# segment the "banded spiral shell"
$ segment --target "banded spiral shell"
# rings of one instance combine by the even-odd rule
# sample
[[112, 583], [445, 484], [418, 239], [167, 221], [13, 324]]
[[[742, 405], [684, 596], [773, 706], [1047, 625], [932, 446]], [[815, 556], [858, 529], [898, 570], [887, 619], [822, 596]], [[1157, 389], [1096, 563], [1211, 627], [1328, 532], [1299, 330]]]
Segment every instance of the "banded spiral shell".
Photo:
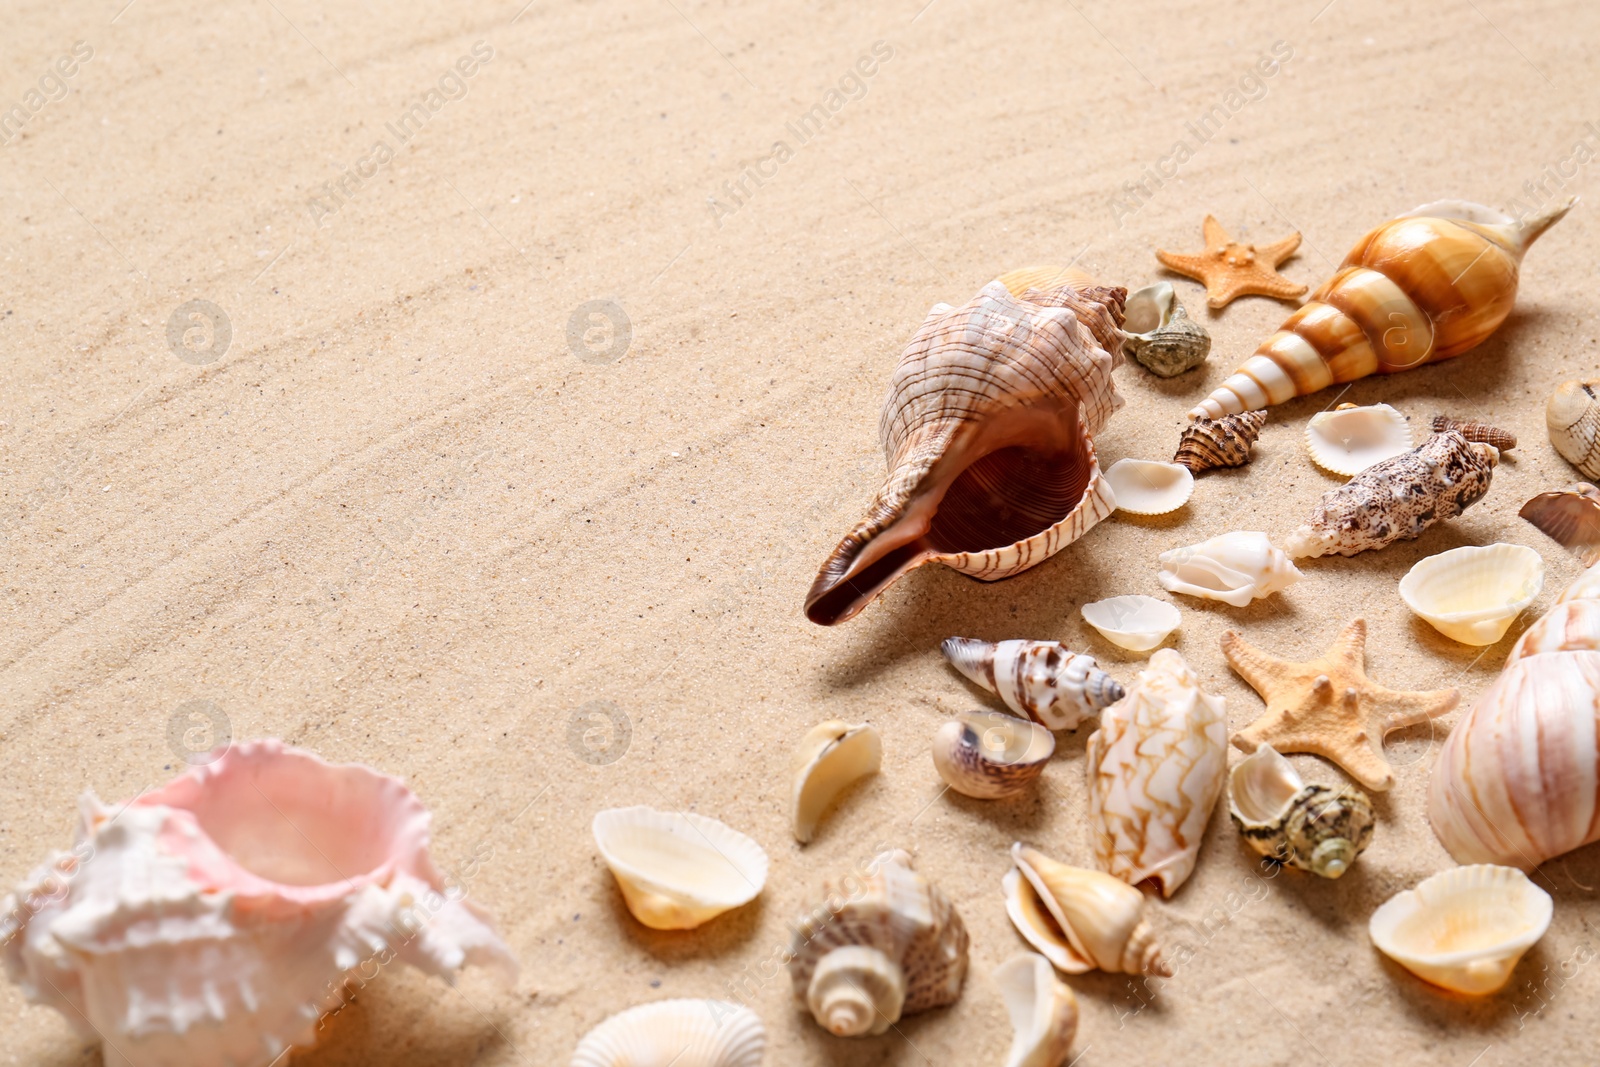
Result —
[[1514, 449], [1517, 444], [1517, 438], [1512, 432], [1487, 424], [1473, 420], [1459, 420], [1444, 414], [1435, 414], [1432, 419], [1431, 428], [1434, 433], [1442, 433], [1452, 429], [1458, 431], [1470, 442], [1488, 444], [1502, 452]]
[[1183, 429], [1174, 462], [1187, 467], [1195, 474], [1210, 469], [1243, 466], [1250, 461], [1252, 449], [1267, 418], [1266, 411], [1250, 411], [1216, 419], [1196, 418]]
[[1552, 445], [1560, 455], [1574, 465], [1585, 478], [1600, 480], [1600, 405], [1596, 392], [1600, 380], [1567, 381], [1559, 386], [1547, 402], [1546, 413], [1547, 428]]
[[1507, 317], [1515, 300], [1521, 259], [1531, 244], [1572, 207], [1572, 199], [1521, 221], [1479, 205], [1457, 200], [1426, 204], [1367, 233], [1346, 257], [1341, 267], [1232, 375], [1190, 414], [1210, 418], [1268, 406], [1377, 373], [1392, 373], [1460, 355], [1485, 341]]
[[1051, 730], [1075, 729], [1086, 718], [1092, 718], [1124, 695], [1124, 687], [1101, 668], [1093, 657], [1071, 651], [1058, 642], [1014, 640], [992, 642], [952, 636], [940, 645], [948, 661], [970, 680], [1000, 696], [1009, 709]]

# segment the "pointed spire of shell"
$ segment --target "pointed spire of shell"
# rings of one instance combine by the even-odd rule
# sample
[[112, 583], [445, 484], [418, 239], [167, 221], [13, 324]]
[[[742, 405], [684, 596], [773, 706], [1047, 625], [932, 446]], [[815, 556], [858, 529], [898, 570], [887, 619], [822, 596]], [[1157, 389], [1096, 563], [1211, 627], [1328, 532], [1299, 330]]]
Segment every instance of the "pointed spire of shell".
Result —
[[1267, 418], [1266, 410], [1257, 410], [1214, 419], [1196, 418], [1183, 429], [1174, 461], [1195, 473], [1210, 469], [1242, 466], [1250, 462], [1252, 449]]
[[970, 680], [1000, 696], [1009, 709], [1051, 730], [1075, 729], [1084, 719], [1096, 717], [1102, 709], [1122, 698], [1125, 688], [1100, 667], [1092, 656], [1075, 653], [1058, 642], [1014, 640], [992, 643], [978, 639], [950, 637], [940, 645], [948, 661]]

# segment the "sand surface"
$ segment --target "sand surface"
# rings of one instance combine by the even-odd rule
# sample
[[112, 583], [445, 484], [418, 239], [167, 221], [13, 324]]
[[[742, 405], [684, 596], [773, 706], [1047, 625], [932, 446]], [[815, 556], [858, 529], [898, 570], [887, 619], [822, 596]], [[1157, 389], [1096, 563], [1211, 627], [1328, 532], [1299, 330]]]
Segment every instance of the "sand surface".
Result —
[[[1042, 567], [990, 586], [935, 566], [910, 574], [852, 623], [819, 629], [799, 609], [818, 563], [863, 510], [883, 472], [875, 431], [889, 370], [931, 304], [963, 301], [1003, 269], [1070, 260], [1129, 288], [1163, 277], [1152, 250], [1196, 251], [1208, 211], [1245, 240], [1306, 236], [1286, 275], [1315, 286], [1368, 227], [1425, 201], [1451, 196], [1504, 205], [1593, 188], [1600, 8], [1573, 0], [1022, 3], [528, 3], [94, 3], [21, 2], [7, 12], [0, 106], [42, 104], [0, 149], [0, 493], [5, 627], [0, 632], [0, 881], [10, 885], [70, 836], [79, 793], [123, 800], [178, 773], [186, 747], [267, 735], [403, 776], [435, 811], [435, 854], [495, 916], [524, 969], [513, 990], [469, 972], [455, 988], [394, 968], [369, 985], [295, 1065], [562, 1065], [581, 1035], [613, 1011], [656, 998], [744, 995], [770, 1028], [769, 1064], [999, 1064], [1011, 1036], [990, 969], [1020, 948], [998, 896], [1013, 840], [1087, 862], [1082, 729], [1024, 801], [986, 804], [943, 792], [927, 753], [931, 733], [952, 712], [996, 704], [944, 665], [937, 643], [950, 634], [1061, 639], [1130, 681], [1141, 663], [1088, 631], [1077, 608], [1115, 593], [1157, 594], [1155, 554], [1235, 528], [1286, 532], [1335, 480], [1311, 467], [1299, 443], [1307, 417], [1337, 400], [1392, 403], [1418, 423], [1439, 409], [1493, 420], [1522, 435], [1483, 503], [1418, 540], [1363, 557], [1309, 562], [1298, 586], [1241, 610], [1181, 597], [1180, 650], [1241, 729], [1262, 707], [1219, 655], [1226, 628], [1283, 655], [1312, 655], [1357, 614], [1370, 622], [1369, 670], [1394, 687], [1482, 692], [1527, 619], [1488, 651], [1452, 644], [1408, 615], [1395, 584], [1417, 559], [1457, 545], [1515, 541], [1546, 556], [1545, 610], [1579, 564], [1515, 515], [1525, 498], [1575, 478], [1543, 432], [1544, 397], [1597, 364], [1596, 222], [1584, 202], [1528, 255], [1517, 311], [1494, 339], [1461, 360], [1298, 400], [1274, 411], [1251, 467], [1203, 478], [1190, 506], [1165, 520], [1111, 519]], [[1195, 875], [1154, 918], [1181, 967], [1158, 991], [1104, 973], [1078, 977], [1080, 1064], [1571, 1064], [1594, 1054], [1599, 850], [1577, 851], [1536, 875], [1557, 901], [1554, 925], [1501, 995], [1474, 1003], [1429, 989], [1373, 951], [1365, 922], [1380, 901], [1451, 863], [1425, 822], [1426, 779], [1451, 718], [1389, 738], [1399, 782], [1378, 803], [1377, 840], [1343, 881], [1263, 876], [1222, 810], [1214, 815]], [[776, 964], [788, 920], [883, 841], [903, 848], [952, 897], [972, 932], [971, 973], [961, 1000], [866, 1041], [834, 1040], [796, 1009]], [[631, 803], [702, 812], [754, 835], [772, 856], [771, 878], [758, 901], [693, 933], [652, 933], [631, 920], [588, 835], [594, 812]], [[1216, 344], [1205, 369], [1166, 383], [1130, 364], [1116, 375], [1127, 404], [1097, 441], [1103, 458], [1170, 456], [1183, 414], [1284, 318], [1288, 305], [1254, 297], [1209, 314], [1198, 284], [1172, 279]], [[789, 753], [807, 726], [829, 717], [873, 721], [887, 746], [883, 773], [854, 791], [804, 850], [788, 832]], [[97, 1047], [0, 984], [0, 1064], [97, 1064]], [[1216, 105], [1227, 118], [1203, 144], [1188, 127]], [[1295, 757], [1310, 780], [1343, 781], [1330, 763]], [[1276, 47], [1293, 55], [1259, 81], [1249, 75]], [[220, 324], [173, 317], [194, 300]]]

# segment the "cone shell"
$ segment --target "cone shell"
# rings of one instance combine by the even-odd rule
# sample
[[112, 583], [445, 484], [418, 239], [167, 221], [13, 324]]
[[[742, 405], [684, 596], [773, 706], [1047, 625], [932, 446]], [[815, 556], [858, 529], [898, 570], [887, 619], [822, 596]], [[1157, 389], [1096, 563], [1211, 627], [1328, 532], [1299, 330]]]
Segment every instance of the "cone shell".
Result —
[[882, 761], [882, 742], [877, 730], [867, 723], [853, 725], [831, 719], [813, 728], [803, 737], [794, 761], [795, 779], [792, 804], [794, 834], [799, 843], [808, 843], [814, 835], [817, 824], [838, 795], [859, 779], [878, 772]]
[[1170, 976], [1171, 970], [1162, 959], [1154, 933], [1144, 915], [1146, 901], [1142, 892], [1103, 872], [1063, 864], [1017, 842], [1012, 848], [1014, 867], [1001, 882], [1008, 915], [1019, 934], [1064, 973], [1078, 974], [1097, 969], [1108, 972]]
[[600, 853], [614, 875], [630, 912], [644, 925], [657, 930], [692, 929], [729, 910], [749, 902], [763, 889], [768, 871], [768, 856], [754, 840], [714, 819], [693, 813], [665, 812], [642, 806], [601, 811], [593, 818], [592, 831]]
[[1515, 300], [1522, 257], [1536, 238], [1568, 212], [1572, 199], [1551, 210], [1520, 221], [1479, 205], [1450, 200], [1424, 205], [1367, 233], [1347, 256], [1337, 273], [1314, 292], [1252, 356], [1190, 414], [1212, 418], [1267, 406], [1376, 373], [1392, 373], [1460, 355], [1487, 340], [1507, 317]]
[[1243, 466], [1250, 461], [1252, 449], [1267, 418], [1266, 411], [1252, 411], [1224, 417], [1219, 419], [1195, 418], [1182, 432], [1174, 461], [1196, 473], [1209, 469]]
[[1013, 1030], [1013, 1040], [1004, 1067], [1058, 1067], [1065, 1062], [1075, 1037], [1079, 1014], [1076, 998], [1071, 989], [1056, 977], [1049, 961], [1039, 954], [1023, 952], [1011, 956], [991, 973], [1003, 995]]
[[1242, 607], [1254, 600], [1285, 589], [1303, 577], [1284, 552], [1271, 545], [1265, 533], [1249, 531], [1233, 531], [1197, 544], [1160, 553], [1158, 579], [1164, 589]]
[[1235, 766], [1230, 775], [1230, 812], [1244, 839], [1257, 852], [1283, 863], [1329, 878], [1339, 878], [1371, 842], [1375, 818], [1369, 798], [1358, 789], [1305, 784], [1288, 760], [1270, 745], [1263, 745]]
[[1187, 468], [1178, 464], [1144, 460], [1122, 459], [1113, 464], [1104, 475], [1113, 492], [1119, 512], [1149, 516], [1171, 513], [1186, 504], [1193, 491], [1194, 483], [1192, 474]]
[[1597, 403], [1597, 392], [1600, 388], [1600, 380], [1567, 381], [1559, 386], [1547, 402], [1546, 419], [1550, 440], [1557, 452], [1575, 467], [1586, 479], [1600, 480], [1600, 407]]
[[736, 1003], [714, 1000], [678, 999], [644, 1004], [613, 1015], [590, 1031], [579, 1043], [570, 1067], [760, 1067], [767, 1042], [765, 1027], [753, 1011]]
[[1443, 414], [1435, 414], [1431, 423], [1432, 433], [1442, 433], [1452, 429], [1459, 432], [1470, 442], [1487, 444], [1502, 452], [1514, 449], [1517, 444], [1517, 437], [1509, 431], [1490, 425], [1472, 420], [1462, 421]]
[[1018, 298], [996, 280], [961, 308], [935, 307], [908, 346], [895, 371], [879, 425], [890, 474], [868, 511], [825, 561], [807, 597], [805, 610], [810, 620], [827, 626], [850, 618], [906, 571], [932, 560], [984, 580], [1003, 579], [1036, 565], [1077, 539], [1112, 511], [1116, 503], [1100, 472], [1091, 437], [1122, 404], [1111, 375], [1121, 361], [1122, 289], [1031, 289]]
[[1307, 449], [1313, 461], [1321, 468], [1346, 477], [1355, 475], [1377, 463], [1408, 452], [1413, 448], [1412, 437], [1406, 418], [1389, 404], [1364, 406], [1342, 405], [1331, 411], [1320, 412], [1309, 420], [1306, 432]]
[[1202, 364], [1210, 351], [1211, 339], [1204, 327], [1189, 318], [1170, 283], [1160, 282], [1129, 294], [1125, 308], [1124, 345], [1129, 357], [1159, 376], [1169, 378], [1186, 372]]
[[932, 746], [932, 757], [940, 777], [956, 792], [978, 799], [1003, 799], [1019, 795], [1039, 777], [1055, 750], [1055, 740], [1049, 730], [1029, 720], [998, 712], [971, 711], [943, 725], [935, 735]]
[[1181, 625], [1181, 613], [1172, 604], [1147, 596], [1134, 594], [1120, 596], [1083, 605], [1080, 611], [1084, 619], [1110, 642], [1129, 651], [1140, 652], [1149, 651], [1157, 647]]
[[971, 638], [951, 637], [940, 645], [948, 661], [970, 680], [1000, 696], [1009, 709], [1051, 730], [1075, 729], [1086, 718], [1091, 718], [1123, 696], [1123, 686], [1099, 667], [1094, 657], [1076, 653], [1057, 642], [1014, 640], [993, 643]]

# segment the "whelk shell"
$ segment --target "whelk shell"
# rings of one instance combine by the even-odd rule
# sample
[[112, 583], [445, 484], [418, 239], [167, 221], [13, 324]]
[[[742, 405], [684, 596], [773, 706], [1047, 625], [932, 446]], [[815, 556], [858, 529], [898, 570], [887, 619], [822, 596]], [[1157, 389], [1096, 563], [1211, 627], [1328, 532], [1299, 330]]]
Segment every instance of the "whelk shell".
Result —
[[640, 1005], [611, 1016], [587, 1033], [574, 1052], [570, 1067], [758, 1067], [763, 1058], [767, 1039], [764, 1026], [756, 1013], [739, 1004], [719, 1000], [673, 999]]
[[1110, 642], [1129, 651], [1142, 652], [1156, 648], [1181, 625], [1181, 614], [1174, 605], [1148, 596], [1134, 594], [1115, 597], [1083, 605], [1080, 611], [1085, 620]]
[[591, 827], [600, 853], [614, 875], [630, 912], [645, 926], [660, 930], [692, 929], [726, 911], [746, 904], [762, 891], [768, 872], [768, 856], [754, 840], [714, 819], [693, 813], [663, 812], [644, 806], [599, 811]]
[[840, 793], [859, 779], [878, 772], [882, 761], [882, 742], [877, 730], [868, 723], [851, 725], [835, 719], [814, 726], [803, 738], [796, 752], [793, 798], [793, 829], [796, 839], [803, 844], [811, 840], [820, 819]]
[[1105, 477], [1112, 490], [1118, 510], [1137, 515], [1160, 515], [1175, 511], [1186, 503], [1192, 494], [1194, 486], [1193, 476], [1186, 467], [1174, 463], [1129, 459], [1120, 459], [1105, 472]]
[[1129, 294], [1125, 307], [1124, 346], [1130, 357], [1158, 376], [1170, 378], [1189, 371], [1204, 362], [1210, 350], [1211, 338], [1203, 326], [1189, 318], [1170, 283], [1160, 282]]
[[1271, 545], [1266, 533], [1235, 530], [1200, 543], [1164, 552], [1157, 557], [1161, 567], [1157, 577], [1164, 589], [1243, 607], [1254, 599], [1267, 596], [1286, 588], [1303, 577], [1284, 552]]
[[1306, 445], [1312, 460], [1322, 468], [1338, 475], [1353, 476], [1379, 462], [1410, 451], [1413, 447], [1411, 432], [1404, 416], [1387, 403], [1368, 406], [1341, 405], [1333, 410], [1320, 412], [1310, 419], [1306, 431]]
[[1095, 969], [1110, 972], [1171, 976], [1171, 970], [1161, 957], [1159, 945], [1144, 913], [1146, 902], [1143, 892], [1104, 872], [1063, 864], [1017, 842], [1011, 850], [1015, 866], [1002, 881], [1008, 917], [1024, 939], [1064, 973], [1079, 974]]
[[1240, 467], [1250, 462], [1252, 448], [1267, 418], [1266, 411], [1254, 411], [1227, 416], [1218, 419], [1194, 418], [1182, 431], [1174, 462], [1186, 467], [1196, 474], [1209, 469]]
[[1453, 430], [1460, 432], [1468, 441], [1487, 444], [1502, 452], [1514, 449], [1517, 444], [1517, 437], [1509, 431], [1487, 424], [1470, 420], [1462, 421], [1443, 414], [1434, 414], [1431, 425], [1432, 432], [1437, 433]]
[[1018, 952], [992, 970], [992, 976], [1003, 994], [1014, 1035], [1004, 1067], [1060, 1067], [1070, 1051], [1076, 1032], [1079, 1014], [1076, 998], [1071, 989], [1056, 977], [1049, 961], [1038, 953]]
[[1092, 438], [1122, 404], [1111, 375], [1121, 361], [1122, 289], [1061, 287], [1015, 296], [996, 280], [960, 309], [937, 305], [908, 345], [893, 375], [878, 428], [890, 471], [865, 517], [847, 534], [823, 564], [807, 596], [804, 610], [813, 622], [829, 625], [849, 619], [904, 573], [929, 561], [938, 562], [985, 581], [1006, 578], [1040, 563], [1081, 536], [1113, 510], [1115, 502], [1100, 472]]
[[1525, 503], [1518, 514], [1563, 547], [1578, 550], [1586, 567], [1600, 561], [1600, 489], [1588, 482], [1577, 482], [1561, 490], [1539, 494]]
[[1490, 645], [1500, 640], [1516, 617], [1535, 600], [1543, 586], [1545, 567], [1538, 553], [1521, 545], [1498, 543], [1488, 546], [1464, 546], [1428, 557], [1415, 564], [1399, 582], [1399, 594], [1411, 611], [1450, 639], [1469, 645]]
[[936, 732], [932, 746], [932, 757], [940, 777], [955, 791], [976, 799], [1003, 799], [1020, 794], [1040, 775], [1055, 749], [1055, 740], [1050, 731], [1029, 720], [999, 712], [971, 711], [945, 724]]
[[1574, 465], [1585, 478], [1600, 480], [1600, 406], [1597, 402], [1597, 389], [1600, 385], [1600, 379], [1581, 381], [1568, 381], [1559, 386], [1547, 401], [1546, 420], [1550, 441], [1560, 455]]
[[1375, 911], [1369, 922], [1370, 938], [1380, 951], [1425, 981], [1462, 994], [1483, 995], [1495, 992], [1505, 986], [1522, 955], [1545, 934], [1553, 914], [1552, 898], [1518, 870], [1508, 867], [1483, 864], [1445, 870], [1389, 899]]
[[1086, 718], [1096, 717], [1103, 708], [1122, 698], [1123, 686], [1097, 665], [1094, 657], [1076, 653], [1057, 642], [1014, 640], [993, 643], [977, 639], [950, 637], [940, 646], [948, 661], [971, 681], [1000, 696], [1009, 709], [1051, 730], [1075, 729]]
[[1375, 817], [1368, 797], [1358, 789], [1306, 784], [1286, 758], [1270, 745], [1263, 745], [1235, 766], [1230, 775], [1230, 812], [1243, 837], [1257, 853], [1332, 880], [1340, 877], [1372, 840]]

